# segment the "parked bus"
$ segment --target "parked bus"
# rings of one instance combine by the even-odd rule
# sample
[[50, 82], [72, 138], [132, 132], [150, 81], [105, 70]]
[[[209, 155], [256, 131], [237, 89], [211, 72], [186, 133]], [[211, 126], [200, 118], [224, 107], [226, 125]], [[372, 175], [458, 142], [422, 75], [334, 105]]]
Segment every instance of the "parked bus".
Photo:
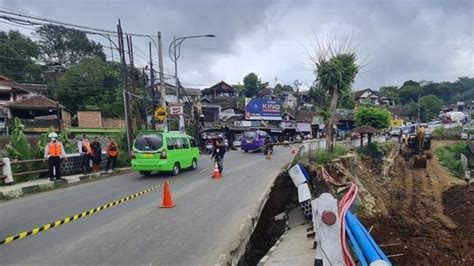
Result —
[[265, 131], [257, 130], [244, 131], [241, 143], [241, 149], [245, 152], [258, 150], [261, 151], [264, 145], [264, 141], [267, 134]]
[[178, 175], [181, 169], [188, 169], [196, 170], [199, 156], [199, 151], [194, 139], [188, 135], [177, 132], [169, 132], [143, 131], [138, 134], [133, 144], [132, 163], [132, 169], [140, 172], [140, 174], [147, 176], [156, 171], [159, 172], [170, 172], [174, 175]]

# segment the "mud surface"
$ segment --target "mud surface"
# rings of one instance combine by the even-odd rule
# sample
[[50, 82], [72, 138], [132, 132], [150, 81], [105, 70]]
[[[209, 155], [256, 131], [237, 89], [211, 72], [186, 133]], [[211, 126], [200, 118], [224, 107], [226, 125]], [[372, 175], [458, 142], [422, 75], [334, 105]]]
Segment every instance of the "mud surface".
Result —
[[[381, 178], [377, 172], [370, 171], [370, 167], [361, 166], [358, 170], [358, 176], [375, 198], [378, 206], [379, 211], [374, 215], [362, 217], [363, 222], [368, 229], [373, 226], [372, 235], [387, 255], [396, 255], [389, 259], [396, 265], [474, 265], [474, 184], [467, 186], [452, 177], [440, 166], [438, 161], [434, 158], [429, 160], [427, 169], [408, 169], [405, 162], [400, 156], [395, 159], [394, 166], [389, 174], [389, 178]], [[449, 145], [449, 143], [437, 142], [433, 146]]]

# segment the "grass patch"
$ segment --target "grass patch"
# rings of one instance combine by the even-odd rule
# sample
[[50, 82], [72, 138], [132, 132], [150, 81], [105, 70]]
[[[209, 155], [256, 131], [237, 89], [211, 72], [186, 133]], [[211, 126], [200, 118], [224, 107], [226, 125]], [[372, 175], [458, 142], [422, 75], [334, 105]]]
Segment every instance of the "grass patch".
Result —
[[348, 151], [343, 146], [339, 145], [335, 145], [333, 149], [328, 151], [324, 150], [320, 150], [314, 153], [313, 157], [315, 161], [318, 165], [324, 165], [337, 158], [337, 157], [344, 156]]
[[461, 138], [462, 126], [457, 126], [459, 127], [449, 128], [439, 127], [432, 131], [432, 137], [433, 139], [444, 140], [458, 140]]
[[378, 160], [382, 160], [384, 156], [388, 156], [392, 150], [395, 146], [395, 144], [393, 143], [382, 143], [372, 142], [371, 144], [361, 147], [363, 148], [358, 148], [357, 151], [361, 156], [366, 158], [370, 157], [370, 158]]
[[463, 142], [452, 145], [443, 147], [436, 149], [435, 153], [437, 158], [440, 162], [442, 166], [446, 168], [452, 175], [458, 178], [463, 178], [464, 174], [463, 166], [461, 161], [460, 154], [466, 151], [466, 144]]
[[372, 143], [357, 149], [357, 151], [361, 157], [365, 158], [369, 158], [368, 157], [373, 159], [382, 160], [384, 155], [382, 151], [379, 148], [377, 144], [378, 143]]

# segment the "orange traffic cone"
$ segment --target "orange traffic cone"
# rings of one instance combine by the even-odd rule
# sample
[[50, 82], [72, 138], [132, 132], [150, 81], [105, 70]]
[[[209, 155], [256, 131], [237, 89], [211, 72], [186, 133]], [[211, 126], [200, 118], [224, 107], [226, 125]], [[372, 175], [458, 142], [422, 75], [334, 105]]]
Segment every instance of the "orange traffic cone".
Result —
[[175, 204], [173, 201], [170, 189], [169, 182], [167, 181], [165, 181], [163, 185], [163, 201], [161, 206], [159, 207], [162, 208], [172, 208], [176, 205]]
[[212, 179], [216, 179], [217, 180], [221, 178], [221, 175], [219, 171], [217, 162], [215, 162], [214, 173], [213, 171]]

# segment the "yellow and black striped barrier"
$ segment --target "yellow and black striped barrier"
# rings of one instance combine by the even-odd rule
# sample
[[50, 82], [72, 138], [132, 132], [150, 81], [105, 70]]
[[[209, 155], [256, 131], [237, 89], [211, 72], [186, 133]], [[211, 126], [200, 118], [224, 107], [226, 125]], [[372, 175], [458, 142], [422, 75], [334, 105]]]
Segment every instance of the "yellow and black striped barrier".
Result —
[[[38, 233], [50, 230], [50, 229], [58, 227], [64, 224], [66, 224], [94, 214], [104, 210], [136, 198], [153, 191], [162, 187], [162, 185], [160, 184], [129, 196], [120, 199], [89, 210], [81, 213], [76, 214], [54, 222], [46, 224], [40, 227], [33, 228], [32, 230], [26, 232], [22, 232], [16, 235], [7, 237], [0, 241], [0, 245], [8, 244], [16, 240], [23, 239], [29, 236], [38, 234]], [[179, 178], [168, 182], [171, 184], [175, 183], [179, 180], [184, 178]]]

